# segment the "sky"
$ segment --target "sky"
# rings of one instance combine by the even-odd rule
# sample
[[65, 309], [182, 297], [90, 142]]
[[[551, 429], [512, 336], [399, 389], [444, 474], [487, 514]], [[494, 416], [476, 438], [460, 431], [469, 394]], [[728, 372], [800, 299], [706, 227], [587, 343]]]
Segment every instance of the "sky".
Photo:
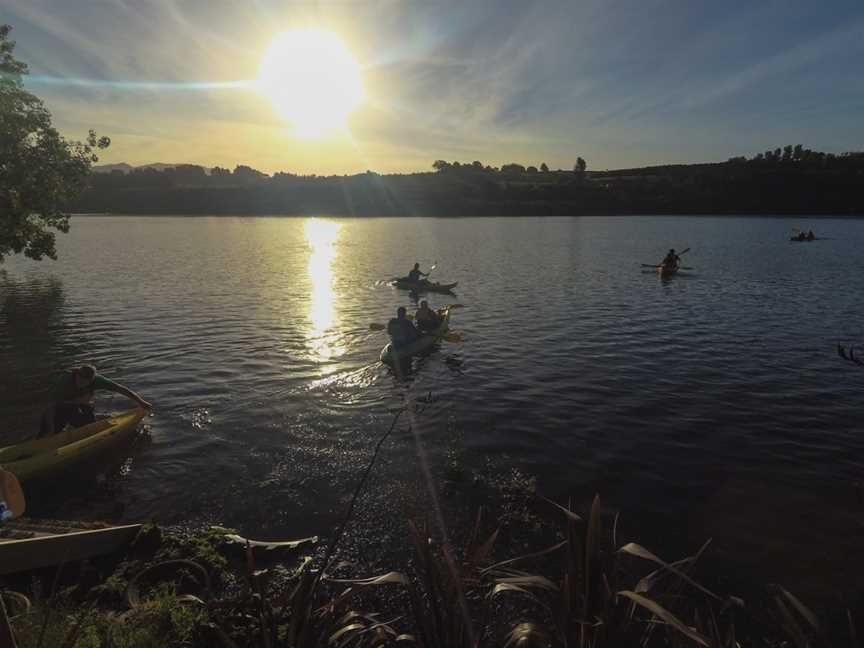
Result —
[[[31, 67], [25, 86], [45, 101], [59, 130], [70, 139], [81, 138], [91, 128], [113, 140], [101, 163], [188, 163], [232, 168], [242, 163], [267, 172], [349, 174], [371, 169], [382, 173], [427, 171], [435, 159], [571, 167], [580, 155], [592, 169], [723, 160], [792, 144], [833, 152], [864, 149], [864, 2], [860, 0], [726, 0], [722, 2], [695, 0], [356, 0], [291, 2], [283, 0], [0, 0], [0, 23], [12, 24], [17, 56]], [[334, 33], [358, 62], [364, 99], [347, 118], [347, 128], [318, 137], [302, 136], [254, 82], [271, 43], [281, 32], [312, 28]], [[293, 100], [315, 109], [322, 104], [320, 81], [285, 81]]]

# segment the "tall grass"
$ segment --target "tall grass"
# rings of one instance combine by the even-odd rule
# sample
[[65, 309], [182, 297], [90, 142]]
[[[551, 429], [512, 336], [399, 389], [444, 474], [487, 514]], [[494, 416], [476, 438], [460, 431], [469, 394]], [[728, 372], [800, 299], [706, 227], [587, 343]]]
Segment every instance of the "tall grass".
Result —
[[831, 635], [824, 621], [795, 596], [781, 587], [773, 587], [766, 604], [752, 609], [740, 598], [716, 593], [696, 580], [697, 565], [706, 557], [708, 542], [691, 556], [668, 563], [638, 543], [619, 541], [617, 516], [604, 524], [600, 499], [596, 496], [584, 513], [547, 501], [549, 507], [560, 520], [562, 539], [555, 544], [503, 560], [494, 560], [499, 529], [487, 530], [480, 513], [464, 545], [457, 547], [436, 542], [423, 521], [407, 521], [407, 535], [413, 550], [409, 569], [349, 579], [337, 578], [310, 559], [303, 559], [285, 583], [270, 582], [269, 571], [258, 564], [261, 547], [246, 546], [244, 586], [231, 596], [216, 595], [203, 587], [197, 595], [182, 594], [172, 586], [155, 586], [148, 597], [140, 587], [131, 598], [132, 610], [123, 614], [81, 604], [75, 611], [56, 601], [52, 610], [40, 605], [11, 619], [21, 646], [203, 646], [279, 648], [378, 648], [413, 645], [423, 648], [525, 648], [684, 647], [733, 648], [746, 645], [805, 648], [834, 645], [839, 637], [855, 646], [857, 636], [852, 611], [844, 611], [848, 626]]

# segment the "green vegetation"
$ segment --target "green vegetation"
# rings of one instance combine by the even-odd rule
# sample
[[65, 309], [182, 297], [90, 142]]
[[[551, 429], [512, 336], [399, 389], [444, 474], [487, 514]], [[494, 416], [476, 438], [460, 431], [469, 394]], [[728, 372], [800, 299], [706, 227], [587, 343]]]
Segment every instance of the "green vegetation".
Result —
[[306, 176], [280, 172], [270, 176], [241, 165], [232, 171], [189, 165], [133, 169], [112, 168], [92, 175], [91, 188], [74, 203], [74, 211], [155, 214], [319, 214], [339, 216], [496, 216], [646, 214], [864, 214], [864, 153], [828, 154], [792, 145], [750, 158], [736, 158], [724, 163], [672, 165], [608, 171], [588, 170], [586, 161], [579, 156], [572, 170], [549, 170], [545, 162], [538, 167], [511, 162], [498, 168], [476, 161], [465, 163], [436, 160], [430, 173], [382, 175], [371, 172], [350, 176]]
[[408, 522], [408, 534], [413, 551], [410, 561], [399, 570], [369, 576], [361, 566], [337, 562], [318, 552], [314, 557], [229, 542], [226, 530], [213, 529], [193, 539], [149, 528], [101, 587], [66, 586], [56, 578], [54, 593], [28, 610], [18, 597], [4, 593], [20, 647], [172, 646], [276, 647], [379, 647], [405, 645], [432, 647], [699, 646], [722, 648], [740, 646], [828, 646], [853, 642], [856, 631], [851, 611], [842, 610], [843, 626], [828, 624], [793, 595], [777, 585], [746, 600], [716, 591], [701, 583], [708, 542], [693, 555], [669, 564], [638, 544], [619, 540], [618, 517], [605, 515], [597, 497], [583, 514], [538, 497], [535, 502], [559, 521], [557, 537], [518, 557], [496, 558], [502, 527], [490, 528], [481, 513], [459, 549], [422, 522]]
[[68, 217], [62, 210], [74, 201], [86, 185], [91, 165], [97, 160], [94, 150], [106, 148], [111, 142], [106, 137], [99, 139], [91, 130], [86, 142], [68, 142], [53, 128], [50, 114], [41, 101], [23, 88], [22, 77], [27, 74], [27, 66], [13, 57], [14, 42], [9, 40], [10, 26], [0, 24], [0, 262], [11, 253], [23, 253], [32, 259], [55, 258], [55, 234], [49, 230], [69, 231]]

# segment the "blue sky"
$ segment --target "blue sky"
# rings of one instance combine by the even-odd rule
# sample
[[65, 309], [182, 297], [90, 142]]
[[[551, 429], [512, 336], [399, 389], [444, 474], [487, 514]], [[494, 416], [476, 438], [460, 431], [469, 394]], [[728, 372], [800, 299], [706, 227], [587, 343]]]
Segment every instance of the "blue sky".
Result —
[[[500, 164], [510, 162], [570, 168], [578, 155], [587, 159], [590, 168], [614, 168], [659, 163], [714, 161], [792, 143], [833, 152], [864, 149], [864, 4], [861, 0], [818, 3], [790, 0], [773, 2], [478, 0], [451, 2], [378, 0], [230, 2], [187, 0], [0, 0], [0, 22], [11, 23], [19, 57], [31, 65], [30, 89], [45, 100], [63, 134], [78, 138], [91, 127], [113, 138], [103, 162], [196, 162], [207, 166], [246, 164], [271, 172], [350, 173], [370, 168], [384, 172], [426, 170], [436, 158]], [[337, 33], [361, 64], [367, 99], [349, 118], [350, 138], [297, 139], [263, 95], [233, 83], [254, 79], [271, 39], [280, 32], [300, 26], [312, 26]]]

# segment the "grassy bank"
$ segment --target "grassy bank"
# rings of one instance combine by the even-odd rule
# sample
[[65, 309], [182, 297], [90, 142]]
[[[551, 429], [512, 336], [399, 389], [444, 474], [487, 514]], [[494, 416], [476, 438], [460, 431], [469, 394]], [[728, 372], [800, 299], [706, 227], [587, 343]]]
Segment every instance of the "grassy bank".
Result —
[[815, 612], [779, 585], [756, 588], [745, 599], [704, 584], [711, 563], [708, 543], [686, 558], [667, 563], [640, 545], [618, 537], [618, 517], [603, 515], [599, 497], [583, 512], [539, 498], [537, 504], [557, 525], [551, 544], [539, 544], [522, 555], [504, 556], [498, 542], [503, 528], [480, 514], [467, 536], [451, 543], [424, 521], [406, 520], [406, 549], [411, 555], [398, 570], [370, 573], [364, 565], [339, 562], [336, 542], [319, 543], [313, 538], [294, 542], [253, 544], [225, 529], [216, 528], [185, 535], [147, 527], [125, 556], [81, 566], [66, 566], [38, 578], [34, 573], [10, 583], [4, 598], [19, 646], [136, 646], [249, 646], [274, 647], [415, 645], [427, 647], [518, 646], [792, 646], [855, 645], [855, 610], [844, 609]]

